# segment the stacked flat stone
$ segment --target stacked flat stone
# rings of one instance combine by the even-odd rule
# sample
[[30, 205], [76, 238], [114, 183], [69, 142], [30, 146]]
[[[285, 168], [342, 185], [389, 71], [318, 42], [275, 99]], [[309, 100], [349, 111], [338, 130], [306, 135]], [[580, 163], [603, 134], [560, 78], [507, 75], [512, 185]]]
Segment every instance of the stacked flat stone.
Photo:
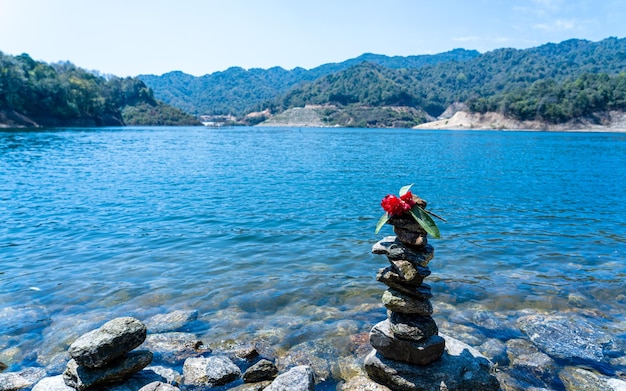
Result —
[[[386, 255], [390, 263], [388, 267], [379, 270], [376, 279], [389, 287], [382, 296], [382, 301], [388, 311], [388, 318], [374, 326], [370, 333], [370, 343], [383, 358], [420, 366], [427, 365], [437, 360], [443, 355], [445, 348], [445, 339], [438, 335], [438, 328], [432, 317], [433, 307], [429, 299], [432, 297], [431, 288], [422, 281], [431, 273], [427, 265], [434, 256], [434, 248], [427, 243], [427, 234], [411, 215], [405, 214], [401, 216], [392, 216], [387, 223], [393, 225], [396, 236], [387, 236], [372, 247], [372, 253]], [[422, 208], [426, 208], [426, 202], [420, 199], [414, 198]]]
[[71, 358], [62, 377], [66, 385], [78, 390], [84, 390], [96, 387], [101, 387], [116, 383], [121, 382], [140, 371], [152, 362], [152, 352], [145, 350], [132, 351], [145, 341], [147, 333], [147, 328], [143, 323], [133, 317], [122, 317], [111, 320], [100, 327], [81, 336], [70, 347], [68, 351]]

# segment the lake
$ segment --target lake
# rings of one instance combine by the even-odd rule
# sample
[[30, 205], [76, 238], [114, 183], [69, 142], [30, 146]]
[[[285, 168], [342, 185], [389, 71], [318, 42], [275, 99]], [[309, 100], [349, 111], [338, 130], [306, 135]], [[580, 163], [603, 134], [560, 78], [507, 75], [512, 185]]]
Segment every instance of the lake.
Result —
[[332, 341], [343, 349], [328, 356], [356, 354], [348, 348], [356, 335], [365, 335], [373, 325], [387, 316], [380, 300], [385, 286], [375, 280], [377, 270], [388, 263], [385, 257], [370, 254], [372, 245], [393, 231], [387, 225], [375, 236], [375, 225], [383, 212], [379, 200], [413, 182], [413, 192], [429, 202], [428, 208], [448, 221], [438, 223], [443, 238], [429, 241], [436, 248], [428, 282], [433, 287], [435, 316], [441, 330], [476, 346], [488, 338], [520, 338], [515, 332], [459, 331], [460, 314], [478, 309], [512, 325], [524, 313], [577, 313], [593, 317], [599, 326], [615, 335], [626, 335], [626, 134], [477, 131], [435, 131], [387, 129], [245, 128], [145, 128], [0, 130], [0, 358], [12, 371], [31, 365], [45, 366], [77, 336], [117, 316], [135, 316], [141, 319], [178, 310], [198, 310], [198, 321], [188, 327], [209, 346], [258, 340], [281, 352], [306, 342]]

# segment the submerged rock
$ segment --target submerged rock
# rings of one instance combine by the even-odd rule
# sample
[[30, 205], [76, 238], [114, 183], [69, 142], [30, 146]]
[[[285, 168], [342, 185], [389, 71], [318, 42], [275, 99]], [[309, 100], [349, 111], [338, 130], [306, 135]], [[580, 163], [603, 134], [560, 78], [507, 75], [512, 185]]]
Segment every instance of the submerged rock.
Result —
[[158, 314], [151, 317], [145, 321], [146, 327], [150, 333], [160, 333], [178, 331], [198, 319], [198, 310], [177, 310], [166, 314]]
[[75, 360], [76, 364], [90, 368], [95, 368], [102, 367], [111, 362], [123, 356], [143, 343], [146, 338], [147, 332], [146, 326], [137, 319], [130, 317], [120, 317], [112, 320], [106, 323], [99, 328], [83, 335], [71, 344], [68, 353]]
[[565, 360], [580, 360], [598, 363], [605, 360], [604, 347], [613, 343], [612, 337], [592, 325], [583, 318], [579, 316], [541, 315], [529, 315], [519, 319], [520, 329], [528, 336], [531, 341], [547, 354], [555, 358]]
[[506, 342], [507, 351], [507, 355], [510, 362], [509, 369], [511, 376], [518, 378], [529, 384], [537, 387], [551, 384], [556, 376], [556, 362], [546, 354], [538, 350], [538, 348], [529, 341], [524, 339], [513, 339]]
[[581, 368], [571, 367], [567, 367], [559, 373], [559, 377], [565, 386], [566, 391], [622, 391], [626, 390], [626, 382], [622, 380], [606, 377]]
[[162, 361], [171, 364], [177, 364], [181, 363], [186, 359], [192, 357], [197, 357], [203, 354], [211, 353], [211, 349], [205, 346], [201, 340], [199, 340], [195, 334], [180, 332], [167, 332], [169, 333], [149, 334], [141, 346], [142, 349], [146, 349], [153, 352], [155, 361]]
[[46, 371], [42, 368], [27, 368], [21, 371], [17, 372], [0, 373], [0, 391], [11, 391], [24, 389], [32, 387], [38, 381], [46, 376]]

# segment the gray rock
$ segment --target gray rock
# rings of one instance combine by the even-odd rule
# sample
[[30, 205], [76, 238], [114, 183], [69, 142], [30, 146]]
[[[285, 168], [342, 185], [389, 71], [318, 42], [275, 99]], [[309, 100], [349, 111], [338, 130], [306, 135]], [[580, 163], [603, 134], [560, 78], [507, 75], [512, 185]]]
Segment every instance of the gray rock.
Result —
[[436, 390], [445, 389], [449, 391], [464, 391], [468, 390], [493, 391], [499, 390], [499, 382], [493, 374], [493, 364], [475, 349], [453, 338], [445, 336], [446, 349], [440, 360], [426, 366], [417, 366], [387, 359], [382, 356], [374, 350], [365, 358], [365, 369], [371, 379], [394, 390], [411, 391]]
[[192, 322], [198, 320], [198, 311], [194, 310], [177, 310], [170, 313], [154, 315], [145, 321], [148, 332], [153, 333], [160, 333], [177, 331], [183, 328]]
[[439, 359], [444, 352], [445, 348], [445, 341], [442, 337], [435, 335], [423, 339], [419, 341], [412, 341], [396, 338], [390, 328], [389, 319], [378, 323], [373, 327], [370, 333], [370, 343], [378, 352], [381, 356], [386, 358], [416, 365], [427, 365]]
[[151, 371], [162, 378], [160, 381], [169, 383], [170, 384], [176, 385], [182, 382], [182, 374], [175, 370], [171, 368], [162, 366], [152, 366], [152, 365], [145, 368], [144, 367], [144, 371]]
[[63, 376], [65, 383], [69, 386], [79, 390], [84, 390], [88, 388], [121, 382], [131, 377], [150, 364], [152, 357], [152, 353], [144, 350], [139, 350], [128, 353], [127, 355], [104, 367], [92, 368], [81, 366], [73, 359], [68, 363]]
[[552, 358], [537, 349], [530, 341], [521, 339], [513, 339], [506, 342], [507, 349], [507, 353], [510, 363], [510, 367], [519, 374], [523, 374], [524, 380], [528, 383], [539, 386], [543, 384], [550, 384], [553, 380], [556, 374], [557, 365]]
[[255, 383], [247, 383], [231, 388], [228, 389], [228, 391], [261, 391], [268, 387], [271, 383], [271, 380], [266, 380], [268, 381], [264, 381]]
[[139, 391], [179, 391], [179, 388], [169, 384], [160, 382], [157, 381], [146, 385], [138, 390]]
[[612, 337], [592, 325], [583, 318], [579, 316], [541, 315], [529, 315], [519, 319], [520, 328], [530, 339], [537, 346], [552, 357], [565, 360], [584, 360], [598, 363], [605, 359], [603, 347], [613, 343]]
[[341, 391], [393, 391], [385, 386], [377, 383], [365, 376], [355, 376], [349, 380], [341, 386]]
[[122, 383], [107, 385], [98, 388], [98, 391], [136, 391], [149, 384], [157, 382], [178, 385], [169, 382], [167, 379], [146, 367], [142, 370], [126, 380]]
[[392, 313], [388, 319], [391, 332], [392, 332], [394, 337], [407, 340], [416, 341], [433, 336], [438, 334], [438, 328], [432, 317], [428, 317], [416, 315], [406, 315], [398, 313]]
[[314, 391], [314, 387], [315, 383], [312, 369], [307, 366], [297, 366], [290, 369], [289, 371], [278, 376], [264, 391]]
[[43, 368], [27, 368], [18, 372], [0, 373], [0, 391], [10, 391], [19, 390], [32, 387], [32, 386], [47, 375]]
[[338, 357], [340, 355], [335, 346], [330, 345], [324, 340], [313, 340], [304, 342], [294, 346], [283, 356], [279, 356], [276, 361], [277, 366], [280, 372], [284, 372], [293, 367], [298, 366], [306, 366], [311, 368], [314, 374], [315, 381], [319, 383], [331, 377], [331, 367], [329, 361], [323, 357]]
[[591, 372], [581, 368], [571, 367], [567, 367], [559, 373], [559, 377], [565, 386], [566, 391], [626, 391], [626, 382], [622, 380], [611, 378]]
[[[410, 247], [400, 241], [394, 236], [389, 236], [384, 238], [372, 246], [372, 253], [386, 255], [390, 261], [397, 260], [405, 260], [410, 262], [414, 267], [418, 266], [427, 267], [434, 254], [434, 248], [428, 244], [422, 247]], [[408, 280], [413, 278], [408, 278], [411, 271], [408, 271], [406, 276], [402, 270], [398, 269], [400, 274]]]
[[495, 338], [491, 338], [482, 343], [478, 348], [479, 351], [493, 362], [499, 365], [507, 365], [509, 362], [508, 358], [506, 354], [506, 345], [501, 341]]
[[268, 360], [262, 359], [247, 369], [243, 375], [243, 381], [247, 383], [251, 383], [258, 382], [275, 378], [278, 373], [278, 369], [275, 364]]
[[431, 303], [428, 299], [412, 297], [394, 289], [390, 288], [383, 293], [382, 300], [384, 306], [391, 311], [404, 314], [416, 314], [424, 316], [429, 316], [433, 314], [433, 308]]
[[156, 361], [162, 361], [171, 364], [180, 364], [187, 358], [200, 356], [204, 354], [211, 353], [211, 349], [204, 345], [202, 341], [198, 339], [195, 334], [179, 332], [168, 332], [170, 333], [151, 334], [147, 335], [145, 342], [141, 346], [142, 349], [146, 349], [152, 351]]
[[429, 268], [419, 266], [415, 268], [414, 278], [409, 281], [395, 271], [396, 269], [389, 265], [388, 267], [379, 269], [376, 277], [377, 281], [381, 282], [390, 287], [393, 288], [410, 293], [414, 291], [414, 287], [421, 285], [425, 277], [429, 276], [431, 273]]
[[33, 387], [32, 391], [76, 391], [75, 389], [66, 385], [62, 375], [51, 377], [47, 377], [41, 380]]
[[120, 317], [112, 320], [106, 323], [99, 328], [83, 335], [70, 345], [68, 352], [78, 365], [90, 368], [96, 368], [104, 366], [129, 352], [143, 343], [146, 337], [147, 330], [145, 325], [137, 319], [130, 317]]
[[183, 376], [185, 385], [200, 386], [215, 387], [229, 383], [237, 379], [241, 374], [240, 370], [228, 357], [222, 356], [213, 356], [209, 357], [194, 357], [186, 359], [183, 366]]

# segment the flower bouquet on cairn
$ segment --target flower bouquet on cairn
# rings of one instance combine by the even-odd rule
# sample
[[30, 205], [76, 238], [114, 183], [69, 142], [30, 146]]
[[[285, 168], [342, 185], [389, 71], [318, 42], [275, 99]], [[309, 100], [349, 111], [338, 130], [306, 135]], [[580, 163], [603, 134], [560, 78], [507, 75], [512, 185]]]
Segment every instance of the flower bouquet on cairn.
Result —
[[392, 225], [396, 236], [387, 236], [372, 247], [372, 253], [386, 255], [391, 265], [378, 271], [377, 280], [388, 286], [381, 299], [388, 312], [388, 318], [374, 326], [370, 333], [370, 342], [374, 349], [365, 360], [365, 367], [370, 378], [383, 384], [386, 377], [379, 365], [380, 359], [394, 360], [412, 365], [425, 366], [439, 359], [445, 351], [445, 339], [438, 335], [438, 328], [432, 317], [433, 307], [429, 299], [432, 297], [431, 288], [422, 281], [431, 273], [428, 266], [434, 254], [434, 248], [426, 242], [428, 234], [437, 239], [441, 236], [438, 227], [430, 216], [440, 217], [426, 210], [427, 202], [411, 193], [411, 185], [401, 188], [399, 196], [386, 195], [380, 203], [386, 213], [380, 218], [376, 227], [376, 234], [386, 224]]

